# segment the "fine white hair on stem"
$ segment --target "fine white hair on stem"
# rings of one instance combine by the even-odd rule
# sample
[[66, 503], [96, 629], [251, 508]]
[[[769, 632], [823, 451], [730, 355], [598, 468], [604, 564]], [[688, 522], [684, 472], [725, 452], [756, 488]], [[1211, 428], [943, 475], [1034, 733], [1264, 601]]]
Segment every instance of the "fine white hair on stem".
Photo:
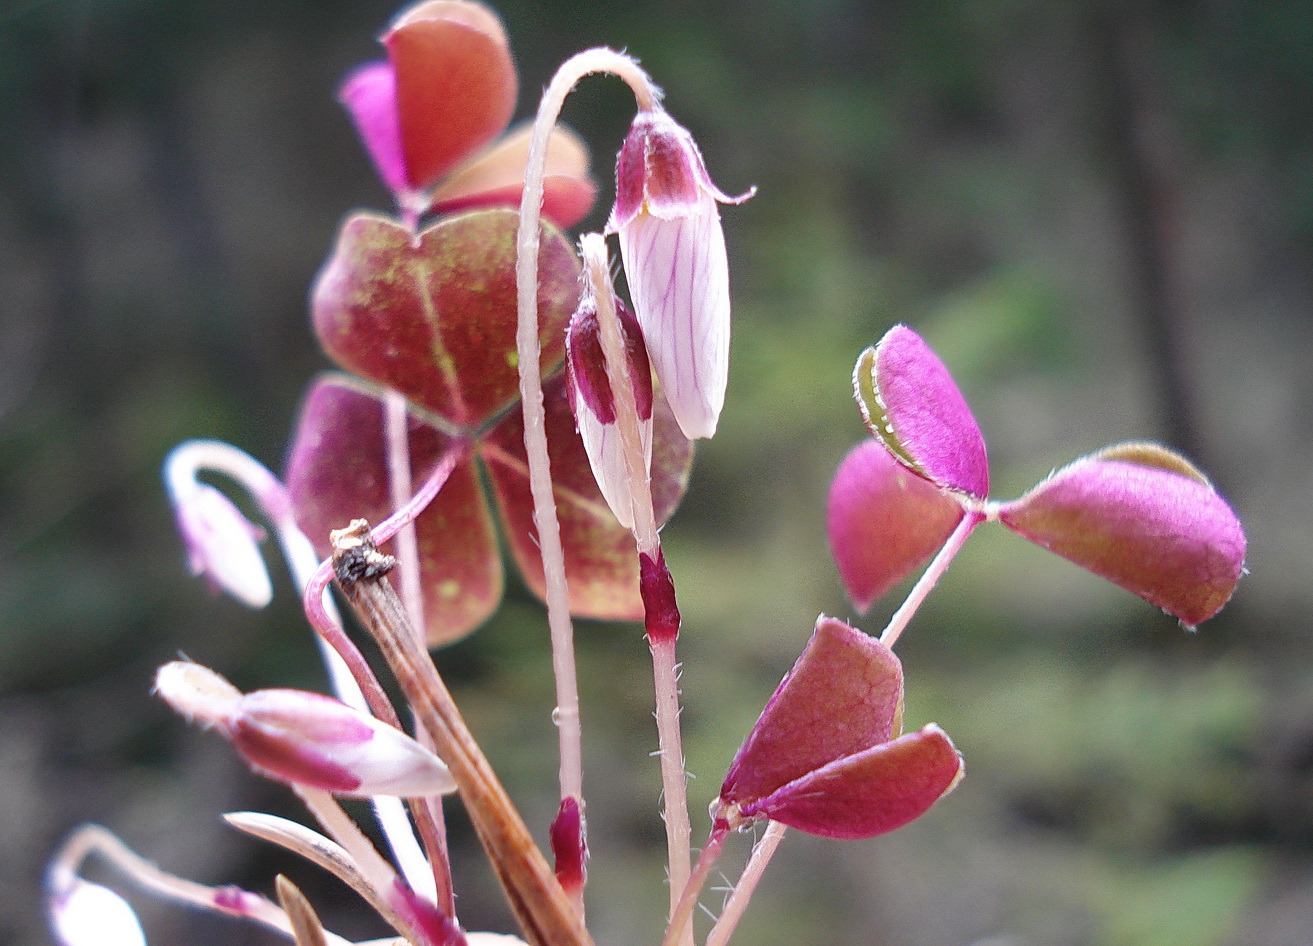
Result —
[[548, 459], [542, 391], [537, 294], [540, 226], [547, 143], [567, 94], [583, 76], [601, 71], [617, 75], [631, 86], [642, 107], [655, 105], [660, 92], [631, 58], [612, 50], [600, 48], [579, 53], [561, 65], [542, 97], [530, 140], [520, 210], [516, 264], [518, 312], [517, 345], [525, 438], [538, 543], [542, 553], [557, 692], [556, 714], [560, 744], [561, 797], [582, 798], [582, 758], [576, 670], [573, 655], [573, 634], [560, 533]]

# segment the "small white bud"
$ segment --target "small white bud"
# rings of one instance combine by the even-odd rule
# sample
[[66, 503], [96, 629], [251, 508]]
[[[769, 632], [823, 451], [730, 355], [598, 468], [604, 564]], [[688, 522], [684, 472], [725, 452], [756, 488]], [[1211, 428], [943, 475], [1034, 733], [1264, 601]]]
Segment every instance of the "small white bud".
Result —
[[189, 565], [193, 574], [202, 575], [218, 590], [226, 592], [251, 608], [263, 608], [272, 599], [272, 588], [268, 572], [257, 542], [263, 535], [221, 491], [207, 484], [192, 480], [185, 489], [174, 493], [176, 519], [188, 552]]
[[145, 936], [133, 909], [123, 898], [109, 888], [79, 879], [66, 888], [52, 894], [50, 902], [51, 922], [56, 939], [63, 946], [146, 946]]

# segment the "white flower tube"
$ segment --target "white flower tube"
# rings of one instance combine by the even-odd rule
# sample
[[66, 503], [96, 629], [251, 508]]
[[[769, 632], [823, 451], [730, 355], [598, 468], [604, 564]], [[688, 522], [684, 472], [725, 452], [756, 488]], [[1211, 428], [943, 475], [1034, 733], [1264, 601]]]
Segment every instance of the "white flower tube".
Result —
[[714, 186], [693, 137], [658, 106], [638, 113], [617, 159], [617, 198], [608, 229], [618, 234], [622, 259], [634, 306], [654, 368], [683, 433], [690, 439], [713, 437], [723, 405], [728, 375], [730, 311], [728, 262], [717, 203], [741, 203], [753, 193], [729, 197]]

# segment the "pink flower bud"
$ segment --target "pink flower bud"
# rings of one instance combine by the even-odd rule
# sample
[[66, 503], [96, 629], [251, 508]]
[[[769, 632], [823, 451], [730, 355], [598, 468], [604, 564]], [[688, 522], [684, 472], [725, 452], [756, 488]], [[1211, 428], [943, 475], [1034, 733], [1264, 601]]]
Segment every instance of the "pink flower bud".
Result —
[[727, 383], [730, 327], [729, 266], [716, 202], [741, 203], [753, 192], [730, 198], [714, 186], [693, 137], [660, 108], [638, 113], [617, 159], [617, 196], [609, 229], [619, 234], [621, 254], [634, 305], [658, 379], [686, 438], [710, 437], [715, 433]]
[[176, 521], [187, 548], [189, 565], [193, 574], [205, 577], [216, 590], [226, 592], [250, 607], [263, 608], [272, 599], [272, 585], [256, 540], [263, 538], [263, 531], [249, 521], [225, 495], [210, 485], [191, 480], [173, 494]]
[[[595, 299], [589, 294], [582, 300], [569, 325], [566, 337], [568, 383], [567, 392], [579, 432], [598, 486], [617, 520], [628, 529], [633, 527], [632, 498], [613, 397], [601, 344]], [[653, 391], [650, 366], [637, 321], [617, 299], [616, 304], [639, 423], [639, 432], [644, 458], [644, 472], [650, 469], [652, 449], [652, 425]]]
[[189, 661], [175, 661], [161, 667], [156, 676], [155, 691], [186, 718], [220, 730], [255, 771], [283, 783], [304, 785], [351, 797], [389, 796], [421, 797], [454, 792], [455, 782], [441, 759], [400, 730], [327, 695], [291, 689], [266, 689], [244, 694], [216, 672]]
[[56, 940], [63, 946], [145, 946], [146, 940], [139, 922], [131, 906], [115, 892], [103, 886], [74, 878], [72, 884], [64, 889], [52, 892], [49, 905], [51, 921]]
[[581, 894], [586, 881], [586, 865], [588, 857], [585, 819], [577, 797], [571, 796], [561, 800], [557, 815], [550, 826], [549, 839], [554, 858], [556, 877], [568, 894], [575, 897]]
[[226, 723], [228, 737], [253, 769], [273, 779], [291, 784], [303, 784], [337, 794], [358, 797], [378, 796], [421, 797], [451, 793], [457, 786], [442, 760], [401, 731], [326, 695], [290, 689], [265, 689], [246, 694], [235, 706]]

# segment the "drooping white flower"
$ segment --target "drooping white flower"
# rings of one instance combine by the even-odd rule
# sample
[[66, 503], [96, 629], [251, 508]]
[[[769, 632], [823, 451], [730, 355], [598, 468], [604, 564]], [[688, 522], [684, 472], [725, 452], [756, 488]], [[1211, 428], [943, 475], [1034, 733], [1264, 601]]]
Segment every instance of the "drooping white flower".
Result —
[[216, 590], [226, 592], [251, 608], [263, 608], [272, 599], [272, 584], [257, 542], [264, 532], [246, 518], [230, 499], [213, 486], [191, 479], [179, 484], [170, 484], [177, 524], [187, 548], [189, 566], [193, 574], [205, 577]]
[[635, 310], [655, 371], [682, 431], [690, 439], [711, 437], [715, 433], [727, 386], [730, 327], [730, 305], [728, 263], [717, 203], [741, 203], [753, 192], [730, 198], [713, 185], [693, 136], [659, 107], [639, 111], [617, 158], [617, 200], [608, 229], [619, 234], [621, 255]]

